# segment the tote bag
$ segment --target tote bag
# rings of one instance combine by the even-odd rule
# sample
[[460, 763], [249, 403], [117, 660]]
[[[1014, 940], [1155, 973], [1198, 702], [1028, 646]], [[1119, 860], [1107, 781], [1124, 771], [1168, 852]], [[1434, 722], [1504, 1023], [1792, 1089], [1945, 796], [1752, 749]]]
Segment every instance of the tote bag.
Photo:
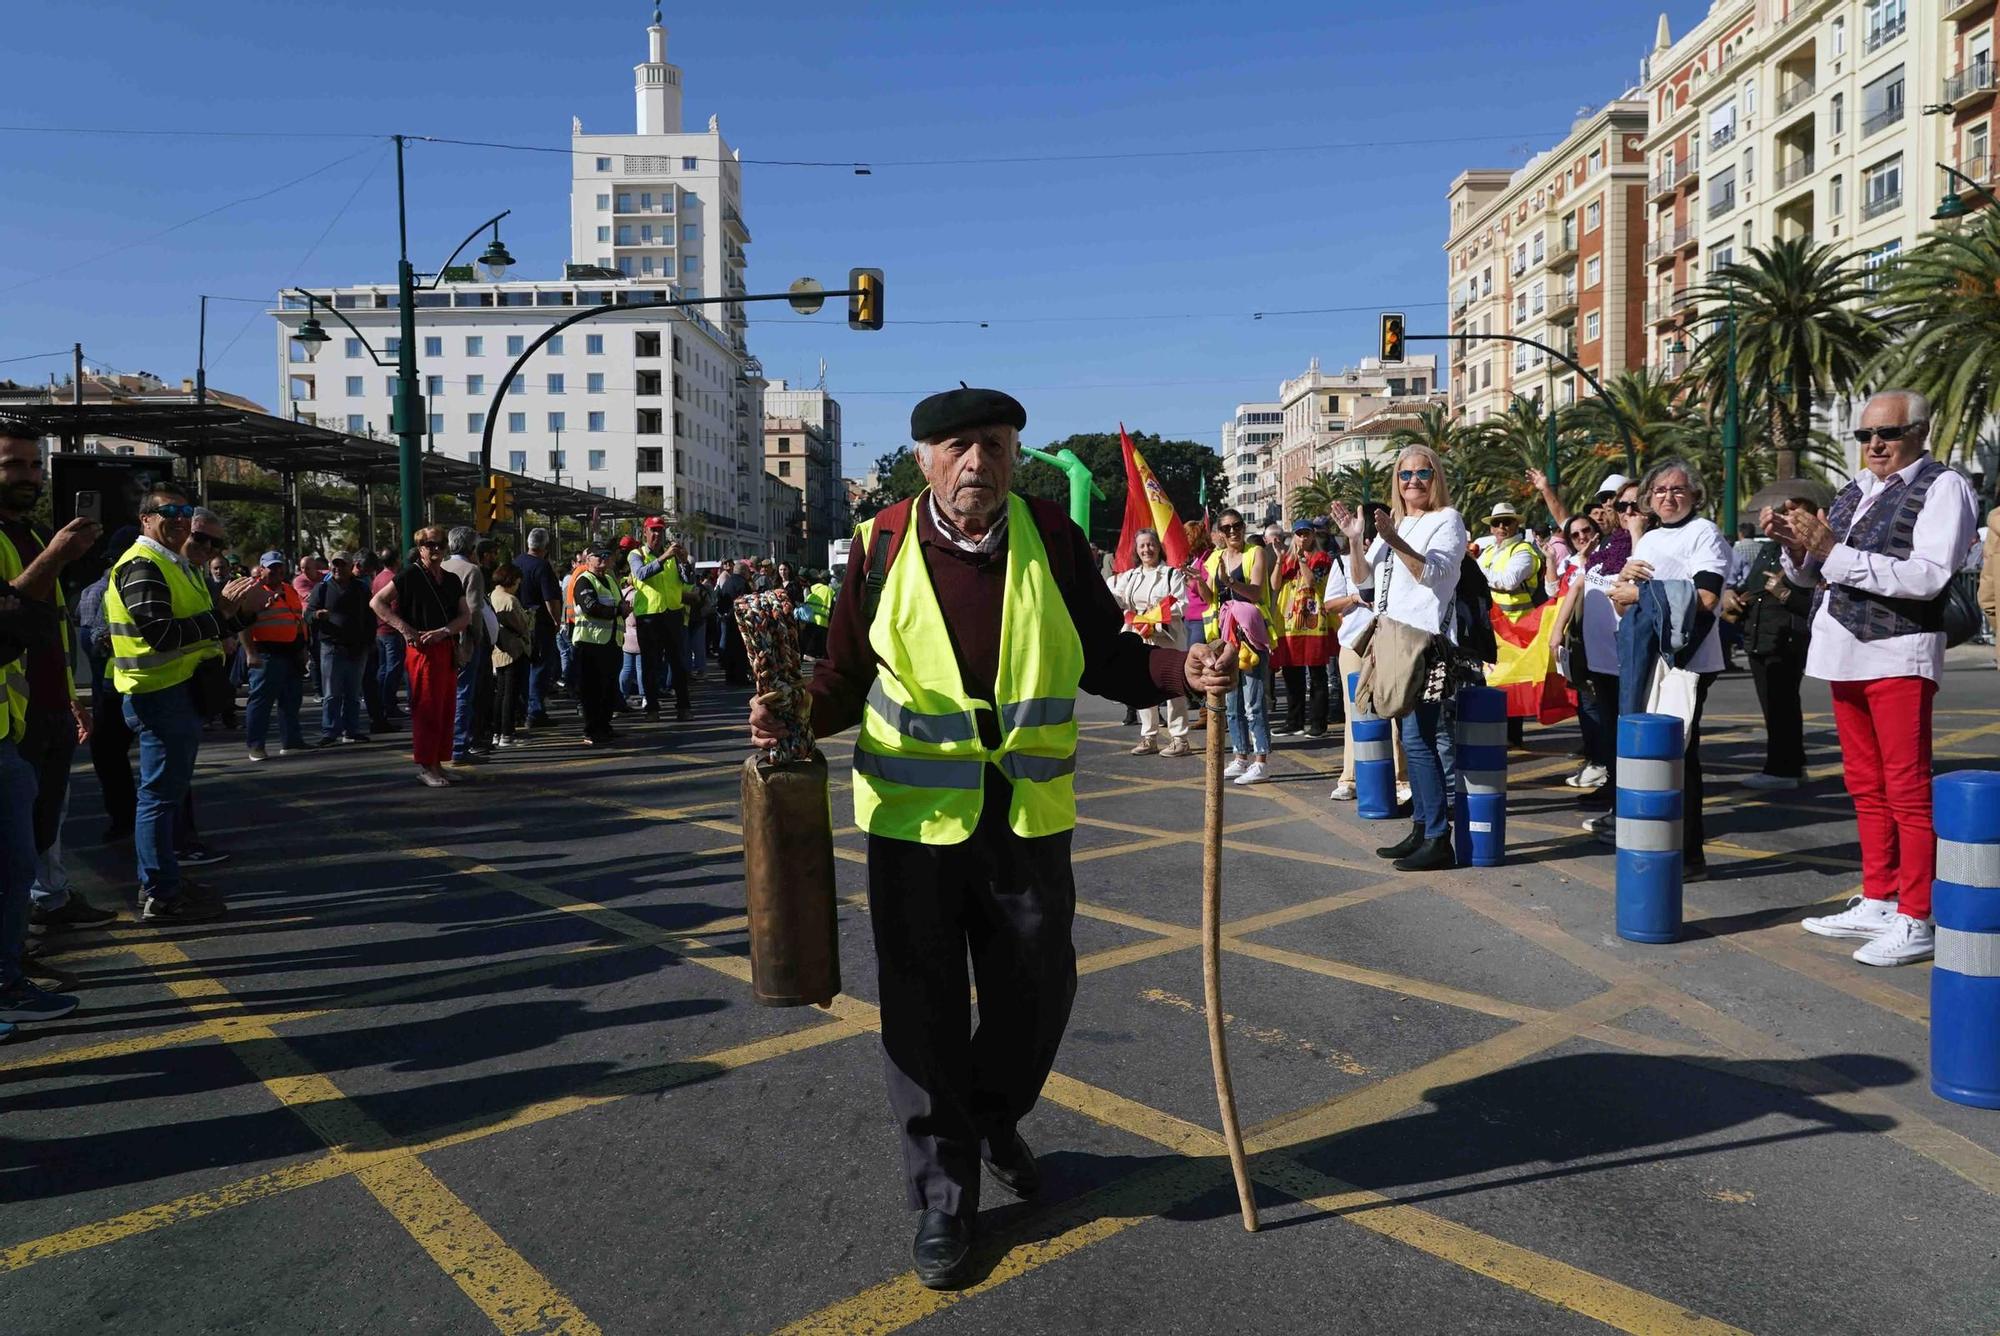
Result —
[[1433, 646], [1432, 635], [1386, 615], [1388, 593], [1396, 563], [1392, 557], [1380, 582], [1374, 616], [1365, 633], [1365, 645], [1353, 647], [1364, 657], [1355, 692], [1356, 710], [1382, 719], [1397, 719], [1409, 714], [1422, 702]]

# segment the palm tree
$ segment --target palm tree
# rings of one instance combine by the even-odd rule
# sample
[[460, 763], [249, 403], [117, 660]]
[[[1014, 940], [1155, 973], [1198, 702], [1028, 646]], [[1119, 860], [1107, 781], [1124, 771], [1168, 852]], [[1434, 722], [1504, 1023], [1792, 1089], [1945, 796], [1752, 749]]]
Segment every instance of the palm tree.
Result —
[[1295, 517], [1327, 516], [1335, 499], [1345, 499], [1336, 482], [1336, 476], [1317, 472], [1293, 489], [1289, 498], [1290, 513]]
[[1475, 429], [1459, 420], [1447, 406], [1441, 403], [1432, 403], [1420, 410], [1415, 425], [1398, 427], [1390, 434], [1389, 443], [1391, 448], [1398, 451], [1412, 444], [1427, 447], [1443, 457], [1449, 457], [1454, 450], [1472, 440], [1475, 435]]
[[1356, 510], [1367, 500], [1388, 501], [1392, 494], [1389, 463], [1364, 460], [1358, 463], [1345, 465], [1328, 474], [1317, 473], [1293, 490], [1290, 500], [1293, 515], [1317, 517], [1328, 514], [1332, 503], [1337, 500]]
[[[1720, 267], [1688, 294], [1701, 304], [1704, 319], [1716, 328], [1723, 312], [1733, 307], [1737, 317], [1738, 377], [1745, 405], [1768, 399], [1779, 432], [1775, 474], [1780, 481], [1797, 477], [1800, 458], [1809, 450], [1813, 399], [1848, 392], [1862, 383], [1888, 343], [1891, 325], [1868, 308], [1875, 300], [1866, 275], [1834, 245], [1814, 247], [1804, 238], [1795, 238], [1749, 249], [1748, 258]], [[1727, 388], [1726, 337], [1710, 337], [1697, 351], [1691, 372], [1709, 403], [1719, 403]]]
[[2000, 385], [2000, 216], [1986, 211], [1961, 230], [1936, 230], [1889, 271], [1881, 295], [1903, 337], [1877, 360], [1875, 383], [1917, 390], [1932, 402], [1931, 444], [1940, 458], [1949, 459], [1961, 445], [1971, 457], [1981, 428], [2000, 408], [1995, 389]]
[[[1515, 395], [1504, 412], [1477, 425], [1475, 443], [1460, 451], [1451, 480], [1454, 506], [1467, 516], [1483, 513], [1501, 500], [1527, 507], [1537, 496], [1527, 478], [1528, 469], [1549, 470], [1549, 418], [1540, 401]], [[1556, 467], [1566, 489], [1579, 492], [1595, 480], [1596, 464], [1584, 413], [1579, 407], [1556, 411]]]

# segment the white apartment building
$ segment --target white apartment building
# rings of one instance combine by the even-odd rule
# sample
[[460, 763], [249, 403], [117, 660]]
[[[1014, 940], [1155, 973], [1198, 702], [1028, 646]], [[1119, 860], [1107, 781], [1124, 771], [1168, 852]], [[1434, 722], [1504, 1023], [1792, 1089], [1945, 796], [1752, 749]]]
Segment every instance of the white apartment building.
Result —
[[[702, 558], [767, 550], [761, 367], [746, 353], [740, 304], [648, 312], [643, 308], [669, 300], [743, 292], [739, 166], [717, 131], [680, 134], [680, 71], [664, 62], [666, 35], [656, 16], [648, 34], [651, 59], [636, 68], [637, 135], [587, 135], [574, 127], [571, 262], [561, 280], [481, 282], [462, 272], [416, 295], [419, 370], [428, 418], [428, 448], [477, 461], [493, 394], [516, 357], [551, 325], [587, 306], [633, 309], [572, 327], [537, 351], [511, 385], [494, 424], [492, 466], [658, 507], [678, 518]], [[391, 363], [399, 350], [397, 288], [389, 283], [312, 290], [361, 333], [321, 314], [330, 340], [313, 362], [292, 339], [307, 312], [303, 298], [282, 293], [276, 310], [282, 413], [358, 434], [389, 438], [396, 370], [377, 364], [369, 349]]]
[[1433, 354], [1411, 355], [1405, 364], [1385, 367], [1373, 356], [1337, 373], [1325, 373], [1315, 356], [1304, 374], [1281, 383], [1278, 403], [1282, 417], [1281, 437], [1274, 451], [1275, 502], [1288, 511], [1293, 490], [1315, 474], [1330, 473], [1337, 467], [1335, 444], [1355, 418], [1398, 402], [1425, 403], [1437, 387], [1437, 357]]
[[1260, 524], [1276, 518], [1282, 509], [1278, 494], [1275, 453], [1283, 434], [1284, 409], [1276, 402], [1238, 404], [1234, 416], [1223, 423], [1221, 455], [1230, 480], [1228, 503], [1243, 513], [1246, 518]]

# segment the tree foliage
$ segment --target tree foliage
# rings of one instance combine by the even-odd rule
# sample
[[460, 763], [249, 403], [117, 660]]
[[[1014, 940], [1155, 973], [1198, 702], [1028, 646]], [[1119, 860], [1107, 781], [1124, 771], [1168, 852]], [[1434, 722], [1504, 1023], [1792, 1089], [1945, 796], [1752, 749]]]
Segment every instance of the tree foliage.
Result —
[[2000, 385], [2000, 214], [1985, 210], [1958, 230], [1940, 230], [1931, 234], [1890, 270], [1881, 295], [1902, 336], [1879, 356], [1873, 369], [1874, 384], [1916, 390], [1930, 400], [1932, 414], [1931, 449], [1944, 460], [1962, 452], [1971, 461], [1982, 427], [2000, 408], [1995, 389]]

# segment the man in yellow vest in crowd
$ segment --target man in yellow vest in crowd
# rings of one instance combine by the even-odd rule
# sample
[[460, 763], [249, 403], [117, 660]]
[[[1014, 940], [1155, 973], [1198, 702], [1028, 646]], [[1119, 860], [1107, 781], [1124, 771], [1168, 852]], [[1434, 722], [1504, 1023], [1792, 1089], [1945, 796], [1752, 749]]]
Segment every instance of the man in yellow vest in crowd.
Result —
[[824, 655], [828, 629], [830, 625], [835, 598], [835, 589], [826, 580], [817, 580], [806, 589], [805, 605], [809, 620], [803, 648], [806, 653], [817, 656]]
[[[1512, 505], [1502, 502], [1493, 506], [1486, 519], [1490, 537], [1482, 547], [1477, 561], [1487, 580], [1494, 608], [1515, 623], [1536, 607], [1543, 574], [1543, 558], [1535, 543], [1523, 534], [1520, 514]], [[1523, 740], [1525, 719], [1516, 716], [1508, 721], [1509, 742], [1518, 746]]]
[[274, 710], [277, 717], [281, 757], [308, 751], [302, 732], [301, 712], [306, 670], [307, 646], [303, 600], [294, 581], [287, 577], [287, 559], [274, 549], [261, 555], [257, 576], [270, 597], [242, 637], [248, 680], [245, 715], [247, 759], [256, 763], [266, 759], [266, 739]]
[[689, 668], [686, 651], [685, 628], [686, 586], [692, 582], [692, 573], [684, 567], [685, 549], [678, 539], [669, 539], [664, 519], [653, 515], [644, 522], [645, 540], [628, 558], [633, 596], [632, 607], [641, 655], [641, 685], [647, 718], [658, 718], [662, 693], [670, 678], [676, 701], [676, 718], [685, 722], [690, 716]]
[[140, 743], [140, 774], [134, 832], [142, 923], [194, 922], [219, 917], [226, 908], [218, 893], [185, 882], [175, 856], [175, 823], [182, 798], [191, 783], [204, 723], [193, 683], [201, 664], [222, 658], [222, 638], [250, 624], [273, 596], [270, 587], [252, 575], [226, 583], [213, 601], [205, 577], [182, 556], [196, 508], [177, 484], [159, 483], [148, 492], [140, 507], [140, 538], [116, 560], [104, 600], [104, 616], [112, 644], [112, 683], [124, 699], [123, 714]]
[[[1057, 504], [1010, 493], [1026, 410], [1000, 391], [961, 388], [923, 400], [910, 421], [925, 490], [884, 510], [858, 531], [823, 657], [809, 686], [813, 734], [825, 737], [858, 723], [853, 780], [856, 824], [868, 834], [868, 875], [890, 1103], [901, 1135], [909, 1207], [923, 1212], [913, 1248], [917, 1278], [934, 1289], [967, 1284], [982, 1161], [1005, 1190], [1027, 1197], [1040, 1186], [1034, 1157], [1017, 1129], [1051, 1071], [1076, 988], [1071, 843], [1075, 820], [1076, 699], [1081, 689], [1137, 708], [1187, 691], [1226, 690], [1232, 682], [1220, 651], [1154, 649], [1123, 632], [1123, 617], [1092, 560], [1087, 539]], [[752, 741], [771, 746], [783, 726], [762, 697], [750, 706]], [[979, 1026], [973, 1033], [967, 984], [978, 984]]]

